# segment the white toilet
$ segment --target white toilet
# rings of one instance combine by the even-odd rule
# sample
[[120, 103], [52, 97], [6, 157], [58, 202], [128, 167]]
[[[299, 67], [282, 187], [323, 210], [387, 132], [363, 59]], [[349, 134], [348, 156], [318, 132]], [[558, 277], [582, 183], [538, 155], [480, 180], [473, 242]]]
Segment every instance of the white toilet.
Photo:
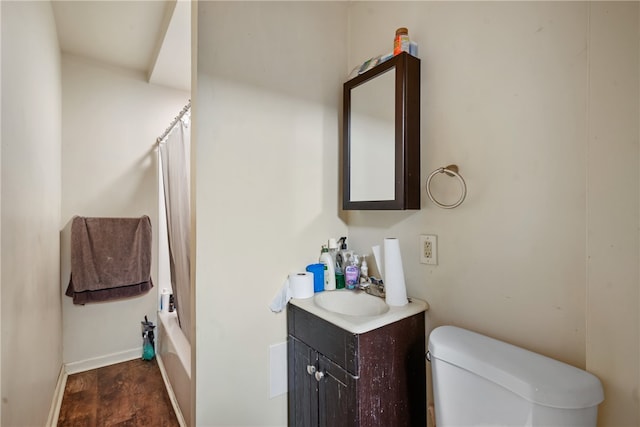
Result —
[[450, 326], [442, 326], [433, 330], [429, 336], [428, 357], [431, 362], [436, 424], [437, 427], [470, 426], [578, 426], [583, 427], [596, 426], [597, 406], [605, 399], [599, 378], [583, 370], [527, 350], [461, 328]]

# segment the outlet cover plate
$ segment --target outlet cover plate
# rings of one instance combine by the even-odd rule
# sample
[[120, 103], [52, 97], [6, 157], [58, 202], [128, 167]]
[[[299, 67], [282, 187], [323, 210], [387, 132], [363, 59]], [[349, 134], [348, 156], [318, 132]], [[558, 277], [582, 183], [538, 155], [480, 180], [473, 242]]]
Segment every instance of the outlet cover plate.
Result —
[[437, 235], [420, 235], [419, 244], [420, 263], [430, 265], [437, 265]]

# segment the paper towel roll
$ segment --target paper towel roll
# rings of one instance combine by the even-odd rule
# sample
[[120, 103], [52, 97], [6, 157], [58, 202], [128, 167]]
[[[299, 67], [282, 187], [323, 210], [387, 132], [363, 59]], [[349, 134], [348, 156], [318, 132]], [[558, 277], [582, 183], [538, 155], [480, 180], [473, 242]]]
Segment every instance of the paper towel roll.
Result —
[[389, 306], [402, 306], [407, 304], [408, 302], [400, 249], [399, 240], [395, 238], [384, 238], [384, 268], [385, 276], [384, 281], [385, 285], [386, 301]]
[[291, 293], [292, 298], [302, 299], [312, 297], [314, 294], [314, 274], [310, 272], [294, 272], [289, 275], [289, 285]]

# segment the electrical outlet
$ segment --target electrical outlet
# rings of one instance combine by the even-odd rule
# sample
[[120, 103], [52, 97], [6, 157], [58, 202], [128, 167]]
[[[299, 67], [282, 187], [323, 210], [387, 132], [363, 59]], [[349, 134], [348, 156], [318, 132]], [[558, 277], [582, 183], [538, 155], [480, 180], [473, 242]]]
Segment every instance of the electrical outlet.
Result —
[[424, 264], [433, 265], [437, 265], [437, 235], [420, 235], [420, 248], [419, 246], [420, 254], [420, 263]]

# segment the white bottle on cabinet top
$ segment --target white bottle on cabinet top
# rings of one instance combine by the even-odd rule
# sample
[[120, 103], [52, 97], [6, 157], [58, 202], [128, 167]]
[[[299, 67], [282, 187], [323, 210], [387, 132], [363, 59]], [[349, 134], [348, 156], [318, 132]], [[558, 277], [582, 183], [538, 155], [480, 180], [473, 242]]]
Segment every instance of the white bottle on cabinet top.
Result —
[[324, 290], [336, 290], [335, 272], [335, 268], [333, 259], [330, 254], [328, 250], [327, 246], [323, 245], [321, 253], [319, 260], [320, 263], [324, 264]]

